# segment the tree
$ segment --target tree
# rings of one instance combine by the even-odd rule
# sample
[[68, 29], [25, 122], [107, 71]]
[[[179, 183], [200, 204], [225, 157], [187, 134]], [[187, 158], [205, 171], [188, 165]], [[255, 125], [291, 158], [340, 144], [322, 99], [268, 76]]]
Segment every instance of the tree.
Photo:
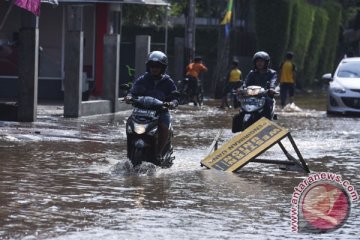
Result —
[[185, 60], [185, 64], [187, 64], [193, 60], [195, 52], [195, 38], [196, 32], [195, 19], [196, 17], [195, 12], [196, 0], [189, 0], [187, 6], [186, 17], [185, 34], [185, 44], [184, 48], [185, 54], [184, 52]]

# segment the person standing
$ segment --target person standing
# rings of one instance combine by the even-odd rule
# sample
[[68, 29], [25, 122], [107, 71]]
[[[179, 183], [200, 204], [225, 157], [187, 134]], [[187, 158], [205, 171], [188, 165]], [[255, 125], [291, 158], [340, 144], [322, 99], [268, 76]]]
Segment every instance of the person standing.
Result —
[[186, 68], [187, 71], [185, 76], [189, 78], [189, 89], [188, 87], [189, 98], [194, 104], [196, 107], [197, 103], [196, 96], [198, 91], [199, 83], [200, 79], [199, 78], [200, 73], [209, 71], [205, 65], [204, 65], [201, 57], [195, 57], [192, 63], [189, 64]]
[[295, 89], [295, 77], [296, 67], [294, 63], [293, 62], [293, 56], [294, 56], [293, 52], [287, 52], [285, 58], [285, 59], [281, 64], [279, 70], [280, 75], [279, 73], [280, 80], [279, 78], [280, 86], [280, 91], [281, 107], [284, 108], [286, 104], [287, 97], [289, 94], [289, 103], [293, 103], [294, 99]]
[[[228, 74], [226, 80], [226, 82], [224, 88], [222, 102], [219, 108], [224, 108], [225, 106], [229, 108], [230, 108], [227, 97], [227, 95], [233, 91], [238, 89], [241, 85], [241, 72], [239, 68], [238, 67], [239, 64], [237, 60], [234, 60], [231, 65], [231, 69]], [[234, 103], [234, 107], [236, 107], [238, 103]]]

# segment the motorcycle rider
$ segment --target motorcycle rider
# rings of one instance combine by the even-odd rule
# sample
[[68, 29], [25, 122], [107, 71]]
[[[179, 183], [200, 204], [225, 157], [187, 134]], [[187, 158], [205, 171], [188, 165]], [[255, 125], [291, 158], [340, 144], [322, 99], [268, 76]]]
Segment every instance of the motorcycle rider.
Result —
[[271, 120], [271, 115], [272, 107], [274, 103], [273, 97], [276, 92], [275, 89], [277, 82], [277, 72], [269, 67], [270, 62], [270, 58], [269, 54], [263, 51], [260, 51], [255, 53], [252, 59], [254, 65], [254, 69], [249, 72], [244, 81], [243, 88], [253, 85], [260, 86], [268, 90], [268, 95], [265, 100], [264, 116]]
[[[172, 95], [173, 92], [177, 91], [177, 87], [171, 77], [165, 73], [168, 65], [168, 58], [163, 52], [159, 51], [154, 51], [149, 54], [146, 64], [146, 73], [136, 79], [132, 87], [129, 92], [125, 98], [125, 102], [129, 103], [132, 97], [139, 96], [148, 96], [153, 97], [166, 103], [169, 109], [172, 109], [178, 106], [178, 101], [175, 96]], [[171, 115], [167, 109], [160, 113], [159, 117], [158, 130], [158, 143], [157, 156], [158, 160], [162, 161], [162, 153], [168, 139], [171, 119]]]
[[186, 70], [187, 70], [186, 75], [189, 79], [189, 93], [190, 101], [192, 101], [196, 107], [197, 104], [201, 104], [196, 101], [196, 96], [198, 89], [198, 85], [199, 77], [200, 73], [208, 71], [207, 67], [203, 64], [202, 57], [198, 56], [194, 58], [193, 62], [187, 65]]

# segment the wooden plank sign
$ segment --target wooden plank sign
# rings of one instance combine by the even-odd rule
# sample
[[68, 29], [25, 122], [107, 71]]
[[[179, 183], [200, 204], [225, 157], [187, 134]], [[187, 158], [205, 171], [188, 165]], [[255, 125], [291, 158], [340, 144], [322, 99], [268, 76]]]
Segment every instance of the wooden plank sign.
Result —
[[261, 154], [276, 143], [285, 137], [289, 132], [268, 119], [263, 117], [239, 134], [235, 136], [222, 146], [202, 160], [201, 164], [209, 168], [212, 168], [229, 172], [233, 172], [246, 165], [247, 163]]

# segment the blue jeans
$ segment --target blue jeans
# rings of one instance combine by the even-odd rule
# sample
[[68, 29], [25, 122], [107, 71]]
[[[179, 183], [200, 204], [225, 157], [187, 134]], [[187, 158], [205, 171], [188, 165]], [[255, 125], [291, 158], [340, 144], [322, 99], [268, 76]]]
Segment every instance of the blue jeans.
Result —
[[268, 118], [270, 121], [272, 117], [272, 110], [274, 103], [274, 99], [270, 97], [266, 97], [265, 100], [264, 112], [262, 113], [264, 113], [264, 117]]
[[161, 123], [168, 127], [169, 127], [171, 119], [171, 117], [169, 111], [166, 111], [159, 114], [159, 123]]

